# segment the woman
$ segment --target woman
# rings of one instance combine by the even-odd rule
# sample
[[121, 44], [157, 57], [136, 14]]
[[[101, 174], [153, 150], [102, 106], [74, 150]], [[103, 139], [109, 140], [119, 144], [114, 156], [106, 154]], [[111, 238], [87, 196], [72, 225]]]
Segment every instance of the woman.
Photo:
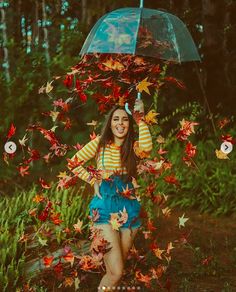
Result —
[[[137, 177], [136, 162], [137, 158], [136, 153], [136, 148], [149, 154], [152, 149], [152, 139], [148, 127], [143, 120], [144, 112], [143, 102], [137, 99], [135, 102], [134, 111], [140, 113], [135, 115], [135, 120], [139, 127], [139, 140], [135, 142], [132, 117], [128, 115], [124, 108], [116, 106], [109, 112], [100, 136], [98, 136], [87, 144], [79, 151], [75, 155], [82, 164], [73, 171], [82, 179], [94, 186], [95, 195], [90, 203], [90, 217], [94, 216], [92, 211], [97, 210], [99, 214], [98, 220], [94, 222], [94, 227], [99, 228], [104, 238], [110, 242], [112, 248], [104, 255], [104, 261], [106, 268], [106, 273], [103, 277], [99, 285], [98, 290], [102, 289], [113, 290], [120, 280], [122, 276], [124, 265], [126, 259], [130, 248], [132, 247], [134, 238], [141, 224], [139, 215], [141, 206], [134, 195], [134, 186], [131, 179]], [[97, 169], [101, 170], [101, 179], [97, 180], [91, 177], [87, 171], [82, 165], [96, 155]], [[111, 223], [111, 214], [123, 212], [125, 209], [128, 215], [118, 230]], [[128, 192], [132, 193], [132, 198], [122, 195]]]

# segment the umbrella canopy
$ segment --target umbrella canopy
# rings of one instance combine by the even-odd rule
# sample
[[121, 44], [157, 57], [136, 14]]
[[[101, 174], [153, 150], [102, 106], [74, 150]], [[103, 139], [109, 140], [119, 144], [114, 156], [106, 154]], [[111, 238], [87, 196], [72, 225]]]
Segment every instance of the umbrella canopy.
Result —
[[143, 8], [120, 8], [105, 15], [99, 19], [92, 29], [85, 42], [80, 52], [81, 55], [93, 53], [117, 53], [139, 55], [153, 57], [180, 63], [186, 61], [200, 61], [200, 58], [197, 49], [191, 36], [184, 23], [177, 17], [169, 13], [158, 10]]

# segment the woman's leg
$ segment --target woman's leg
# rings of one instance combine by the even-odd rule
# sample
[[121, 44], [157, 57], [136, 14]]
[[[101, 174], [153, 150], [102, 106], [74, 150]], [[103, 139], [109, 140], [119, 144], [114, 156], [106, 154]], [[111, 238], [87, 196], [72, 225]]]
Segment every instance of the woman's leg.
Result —
[[123, 260], [125, 264], [126, 258], [127, 260], [128, 253], [133, 244], [134, 239], [137, 233], [139, 228], [132, 229], [132, 233], [131, 234], [131, 230], [127, 228], [120, 229], [121, 246], [123, 259]]
[[111, 250], [104, 255], [104, 261], [106, 268], [106, 273], [101, 280], [100, 284], [99, 285], [98, 291], [109, 291], [108, 289], [106, 290], [102, 290], [102, 286], [109, 287], [110, 287], [111, 291], [115, 291], [111, 289], [114, 287], [112, 286], [116, 286], [120, 280], [122, 276], [124, 265], [122, 256], [122, 252], [120, 242], [120, 236], [118, 231], [112, 229], [112, 226], [109, 224], [100, 224], [97, 228], [101, 229], [101, 235], [103, 236], [105, 240], [109, 241], [112, 247]]

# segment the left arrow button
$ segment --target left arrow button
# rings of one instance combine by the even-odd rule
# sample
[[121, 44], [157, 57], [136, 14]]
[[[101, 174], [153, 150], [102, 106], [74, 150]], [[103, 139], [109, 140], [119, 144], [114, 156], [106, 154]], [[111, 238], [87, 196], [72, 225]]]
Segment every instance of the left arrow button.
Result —
[[5, 143], [4, 148], [5, 152], [9, 153], [7, 154], [12, 154], [16, 152], [17, 147], [15, 143], [12, 141], [7, 141], [9, 142]]

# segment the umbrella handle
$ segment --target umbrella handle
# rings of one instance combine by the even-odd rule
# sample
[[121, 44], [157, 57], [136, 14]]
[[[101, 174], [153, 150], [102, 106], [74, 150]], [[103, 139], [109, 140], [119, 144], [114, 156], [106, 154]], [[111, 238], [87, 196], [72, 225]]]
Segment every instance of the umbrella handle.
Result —
[[[129, 109], [129, 105], [127, 101], [125, 104], [125, 108], [126, 112], [130, 115], [132, 115], [132, 113]], [[141, 100], [139, 99], [141, 99], [141, 94], [139, 91], [137, 94], [137, 99]]]

